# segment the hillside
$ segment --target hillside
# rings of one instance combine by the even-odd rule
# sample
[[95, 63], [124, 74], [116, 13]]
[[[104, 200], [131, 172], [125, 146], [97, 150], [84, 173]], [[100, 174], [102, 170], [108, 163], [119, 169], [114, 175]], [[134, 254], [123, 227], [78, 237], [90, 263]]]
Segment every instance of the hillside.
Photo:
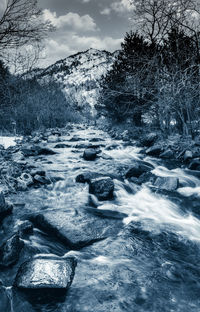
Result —
[[113, 63], [116, 57], [117, 52], [111, 53], [106, 51], [102, 51], [94, 49], [90, 49], [84, 52], [81, 52], [58, 61], [54, 64], [45, 69], [38, 69], [31, 73], [41, 82], [47, 82], [52, 79], [60, 84], [66, 95], [70, 96], [71, 99], [79, 106], [84, 107], [88, 107], [88, 103], [93, 110], [94, 106], [97, 100], [100, 84], [101, 78], [110, 70]]

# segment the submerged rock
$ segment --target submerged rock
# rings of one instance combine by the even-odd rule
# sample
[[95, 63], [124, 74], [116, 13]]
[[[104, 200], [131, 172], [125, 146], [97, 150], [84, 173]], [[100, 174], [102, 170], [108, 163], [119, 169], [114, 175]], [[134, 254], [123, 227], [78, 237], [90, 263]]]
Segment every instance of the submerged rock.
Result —
[[91, 149], [86, 149], [83, 154], [83, 158], [88, 161], [92, 161], [96, 159], [97, 155], [97, 151], [95, 149], [89, 148]]
[[186, 161], [193, 159], [191, 158], [193, 158], [193, 154], [192, 151], [188, 150], [186, 150], [183, 157], [185, 162]]
[[108, 200], [113, 199], [114, 185], [114, 184], [113, 180], [109, 177], [99, 177], [101, 178], [92, 179], [89, 183], [89, 192], [90, 194], [94, 194], [98, 199], [99, 200]]
[[69, 147], [69, 145], [62, 143], [58, 143], [60, 144], [56, 144], [54, 148], [62, 149], [65, 148]]
[[155, 182], [154, 185], [155, 187], [166, 190], [170, 191], [174, 191], [178, 188], [179, 184], [179, 179], [175, 177], [170, 177], [170, 176], [168, 177], [158, 177]]
[[56, 290], [66, 290], [70, 287], [74, 277], [76, 264], [76, 260], [72, 257], [66, 258], [50, 257], [44, 257], [40, 256], [32, 260], [27, 261], [21, 265], [19, 269], [15, 279], [14, 286], [22, 290], [30, 290], [34, 292], [36, 290], [40, 290], [41, 292], [46, 289], [57, 291]]
[[57, 135], [50, 135], [47, 140], [48, 143], [56, 143], [60, 141], [59, 136]]
[[121, 220], [113, 220], [105, 218], [98, 217], [93, 215], [89, 213], [77, 211], [76, 213], [67, 211], [59, 210], [49, 210], [51, 211], [43, 212], [38, 215], [34, 215], [30, 218], [36, 226], [52, 235], [53, 235], [60, 239], [62, 242], [75, 249], [78, 249], [84, 246], [91, 244], [96, 241], [101, 240], [110, 236], [115, 235], [118, 233], [122, 226]]
[[21, 250], [23, 247], [24, 243], [20, 240], [20, 236], [17, 234], [15, 234], [4, 243], [0, 248], [0, 266], [4, 267], [8, 267], [14, 264], [18, 261]]
[[51, 181], [48, 177], [44, 176], [43, 176], [36, 174], [34, 177], [34, 182], [37, 183], [45, 185], [46, 183], [47, 185], [51, 184]]

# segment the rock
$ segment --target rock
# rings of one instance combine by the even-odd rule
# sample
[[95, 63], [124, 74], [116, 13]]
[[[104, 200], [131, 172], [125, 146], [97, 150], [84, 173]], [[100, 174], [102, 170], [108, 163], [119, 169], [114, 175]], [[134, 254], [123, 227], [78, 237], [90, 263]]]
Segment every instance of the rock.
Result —
[[168, 159], [174, 158], [174, 154], [171, 149], [168, 149], [166, 150], [162, 153], [160, 155], [161, 158]]
[[27, 157], [31, 156], [46, 155], [53, 155], [57, 153], [55, 152], [49, 148], [44, 146], [34, 145], [26, 145], [24, 146], [23, 146], [21, 150], [24, 156]]
[[162, 147], [158, 145], [155, 145], [146, 150], [146, 154], [150, 156], [154, 156], [156, 157], [160, 156], [161, 153], [162, 155], [163, 149]]
[[33, 184], [33, 180], [32, 176], [28, 173], [22, 173], [22, 174], [18, 179], [22, 180], [21, 181], [25, 182], [26, 185], [29, 186]]
[[94, 172], [84, 172], [86, 173], [79, 174], [76, 178], [76, 182], [81, 183], [89, 183], [92, 179], [102, 176], [101, 174]]
[[97, 155], [97, 151], [96, 153], [95, 149], [86, 149], [83, 154], [83, 158], [88, 161], [92, 161], [96, 159]]
[[8, 312], [12, 311], [10, 300], [7, 294], [5, 287], [0, 286], [0, 311], [3, 312]]
[[147, 147], [149, 147], [153, 145], [156, 141], [158, 139], [158, 135], [155, 133], [151, 133], [145, 136], [140, 140], [141, 144]]
[[3, 192], [0, 192], [0, 222], [1, 222], [3, 218], [12, 213], [13, 208], [12, 204], [6, 202], [5, 199]]
[[90, 194], [94, 194], [100, 201], [105, 200], [109, 200], [113, 199], [114, 185], [114, 184], [113, 180], [109, 177], [99, 177], [101, 178], [92, 179], [89, 183], [89, 192]]
[[47, 177], [36, 174], [33, 179], [34, 179], [34, 182], [39, 183], [44, 185], [47, 184], [47, 185], [51, 184], [51, 180]]
[[156, 187], [160, 189], [161, 189], [169, 191], [173, 191], [177, 190], [177, 189], [179, 186], [179, 179], [175, 177], [170, 177], [170, 176], [168, 177], [158, 177], [155, 182], [154, 185]]
[[40, 147], [41, 146], [35, 145], [25, 145], [23, 146], [22, 146], [21, 150], [24, 156], [27, 157], [31, 156], [35, 156], [39, 155]]
[[60, 144], [56, 144], [54, 148], [62, 149], [65, 148], [69, 147], [69, 145], [62, 143], [58, 143]]
[[46, 175], [46, 172], [44, 170], [40, 169], [32, 169], [30, 173], [33, 178], [35, 175], [44, 176]]
[[65, 258], [61, 258], [49, 256], [46, 257], [42, 256], [38, 256], [37, 258], [24, 262], [20, 267], [18, 271], [14, 282], [14, 286], [21, 290], [30, 290], [33, 294], [38, 292], [38, 294], [42, 295], [43, 291], [51, 292], [53, 296], [56, 291], [62, 294], [68, 290], [72, 283], [75, 273], [76, 264], [76, 260], [72, 257]]
[[47, 140], [48, 143], [56, 143], [60, 141], [58, 140], [60, 140], [58, 135], [50, 135]]
[[0, 248], [0, 266], [3, 267], [8, 267], [14, 264], [18, 261], [21, 250], [22, 249], [24, 244], [20, 239], [19, 235], [17, 234], [15, 234], [4, 243]]
[[193, 154], [192, 151], [188, 150], [186, 150], [183, 157], [184, 161], [187, 161], [192, 159], [193, 158]]
[[144, 183], [150, 182], [152, 184], [155, 180], [156, 179], [155, 175], [150, 172], [145, 172], [137, 178], [136, 177], [132, 177], [131, 176], [130, 181], [136, 184], [142, 185]]
[[143, 174], [147, 172], [149, 172], [154, 169], [154, 167], [148, 163], [147, 162], [139, 161], [135, 161], [133, 164], [131, 169], [129, 169], [125, 176], [128, 179], [132, 177], [136, 177], [137, 178], [141, 176]]
[[28, 234], [32, 234], [33, 232], [33, 225], [30, 221], [26, 220], [24, 221], [22, 221], [18, 224], [17, 229], [17, 230], [20, 234], [21, 235]]
[[200, 159], [196, 159], [192, 160], [189, 164], [188, 169], [193, 170], [200, 171]]
[[40, 147], [40, 149], [38, 155], [54, 155], [57, 153], [51, 149], [47, 147]]
[[85, 212], [86, 211], [69, 211], [59, 210], [55, 209], [57, 210], [52, 210], [43, 212], [38, 215], [33, 215], [31, 218], [32, 222], [39, 228], [48, 233], [55, 236], [68, 246], [74, 249], [79, 249], [84, 246], [91, 244], [95, 242], [117, 234], [120, 230], [123, 225], [121, 221], [98, 217]]

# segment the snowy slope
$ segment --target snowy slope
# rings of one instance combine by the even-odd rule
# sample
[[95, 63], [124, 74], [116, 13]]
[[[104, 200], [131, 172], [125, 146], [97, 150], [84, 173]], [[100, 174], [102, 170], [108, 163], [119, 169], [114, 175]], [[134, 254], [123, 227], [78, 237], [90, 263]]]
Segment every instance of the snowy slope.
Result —
[[111, 69], [113, 63], [116, 57], [116, 51], [113, 54], [106, 51], [101, 51], [94, 49], [90, 49], [71, 56], [59, 61], [45, 69], [36, 71], [36, 77], [41, 81], [48, 82], [49, 79], [52, 79], [59, 83], [67, 96], [69, 96], [76, 105], [81, 106], [87, 107], [89, 105], [93, 109], [98, 97], [98, 93], [102, 76], [105, 76], [107, 72]]

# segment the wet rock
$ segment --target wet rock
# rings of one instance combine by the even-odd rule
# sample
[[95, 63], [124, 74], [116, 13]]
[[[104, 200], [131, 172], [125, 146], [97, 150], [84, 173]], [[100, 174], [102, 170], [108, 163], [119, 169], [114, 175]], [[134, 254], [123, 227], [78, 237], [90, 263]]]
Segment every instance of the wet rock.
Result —
[[196, 159], [192, 160], [189, 164], [188, 169], [193, 170], [200, 171], [200, 159]]
[[22, 174], [17, 180], [21, 182], [24, 182], [25, 183], [27, 187], [33, 184], [33, 179], [31, 175], [32, 174], [26, 173], [22, 173]]
[[177, 190], [177, 189], [179, 186], [179, 179], [175, 177], [170, 177], [170, 176], [168, 177], [158, 177], [155, 182], [154, 185], [156, 187], [160, 189], [163, 189], [169, 191], [173, 191]]
[[93, 243], [97, 241], [117, 234], [120, 230], [122, 226], [122, 222], [119, 220], [111, 220], [103, 217], [101, 218], [85, 212], [86, 211], [78, 211], [50, 210], [31, 217], [32, 222], [38, 227], [51, 235], [55, 236], [68, 246], [74, 249], [78, 249], [82, 247]]
[[35, 156], [39, 155], [40, 147], [37, 145], [26, 145], [22, 146], [21, 150], [24, 156], [27, 157], [31, 156]]
[[151, 133], [145, 136], [140, 140], [141, 144], [147, 147], [149, 147], [153, 145], [156, 141], [158, 139], [158, 135], [155, 133]]
[[8, 203], [5, 201], [5, 197], [3, 193], [4, 192], [0, 192], [0, 222], [1, 222], [3, 218], [12, 213], [13, 208], [12, 204]]
[[109, 200], [113, 199], [114, 185], [114, 184], [113, 180], [109, 177], [99, 177], [101, 178], [92, 179], [89, 183], [89, 192], [90, 194], [94, 194], [100, 201], [103, 200]]
[[132, 166], [132, 168], [128, 170], [128, 171], [125, 175], [126, 178], [128, 179], [132, 177], [134, 177], [138, 178], [143, 174], [151, 171], [152, 169], [153, 171], [153, 166], [146, 162], [140, 161], [135, 161]]
[[41, 296], [43, 291], [50, 291], [53, 296], [56, 291], [63, 295], [62, 291], [68, 290], [72, 283], [74, 277], [76, 264], [76, 260], [72, 257], [65, 258], [51, 257], [50, 256], [44, 257], [40, 256], [36, 258], [28, 261], [27, 261], [21, 265], [19, 269], [15, 279], [14, 286], [24, 291], [28, 290], [34, 293], [38, 290]]
[[20, 253], [23, 247], [24, 243], [20, 240], [20, 236], [17, 234], [15, 234], [4, 243], [0, 248], [0, 266], [3, 267], [8, 267], [14, 264], [18, 261]]
[[58, 143], [60, 144], [56, 144], [54, 148], [62, 149], [65, 148], [69, 147], [69, 145], [62, 143]]
[[171, 149], [169, 149], [165, 150], [162, 154], [161, 152], [160, 157], [166, 159], [170, 159], [174, 157], [174, 154]]
[[36, 174], [34, 177], [34, 182], [37, 183], [45, 185], [46, 183], [47, 185], [51, 184], [51, 181], [48, 177], [44, 176], [43, 176]]
[[27, 145], [23, 146], [21, 150], [24, 156], [27, 157], [31, 156], [46, 155], [52, 155], [56, 154], [56, 152], [47, 147], [36, 145]]
[[26, 220], [24, 221], [22, 221], [18, 224], [17, 229], [17, 230], [20, 234], [21, 235], [28, 234], [32, 234], [33, 232], [33, 225], [30, 221]]
[[192, 151], [188, 150], [186, 150], [184, 154], [184, 158], [183, 156], [184, 161], [187, 161], [192, 159], [193, 158], [193, 154]]
[[96, 159], [97, 155], [97, 153], [95, 149], [86, 149], [83, 154], [83, 158], [88, 161], [92, 161]]
[[151, 184], [156, 180], [156, 176], [150, 172], [145, 172], [137, 178], [135, 177], [131, 177], [130, 180], [131, 182], [141, 185], [144, 183], [150, 182]]
[[33, 178], [35, 175], [45, 176], [46, 174], [47, 173], [43, 170], [41, 169], [32, 169], [30, 173]]
[[154, 156], [156, 157], [160, 156], [161, 153], [162, 155], [163, 149], [162, 147], [158, 145], [155, 145], [146, 150], [146, 154], [150, 156]]
[[10, 300], [8, 296], [4, 287], [0, 286], [0, 311], [4, 312], [8, 312], [12, 311], [11, 309], [11, 305]]
[[89, 183], [92, 179], [97, 178], [103, 175], [100, 174], [95, 172], [85, 172], [81, 174], [79, 174], [76, 178], [76, 182], [81, 183]]
[[40, 149], [38, 155], [54, 155], [57, 153], [51, 149], [47, 147], [40, 147]]

